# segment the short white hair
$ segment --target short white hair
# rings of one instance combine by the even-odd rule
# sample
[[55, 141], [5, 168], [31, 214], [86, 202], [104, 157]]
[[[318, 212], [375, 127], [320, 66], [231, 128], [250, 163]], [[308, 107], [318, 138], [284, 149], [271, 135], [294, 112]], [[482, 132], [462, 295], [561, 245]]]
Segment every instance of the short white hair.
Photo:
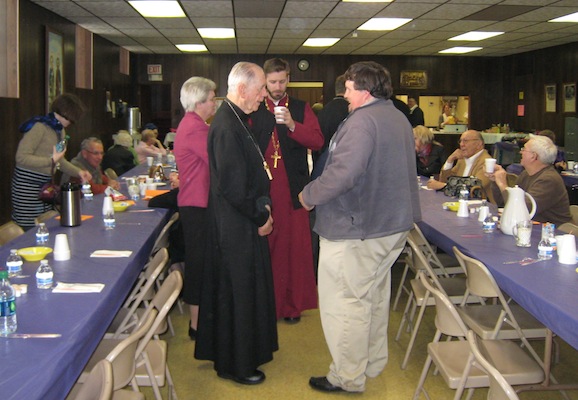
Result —
[[195, 111], [197, 104], [201, 104], [206, 102], [210, 92], [216, 90], [216, 84], [212, 80], [202, 77], [195, 76], [190, 78], [182, 85], [180, 93], [180, 100], [183, 107], [186, 112], [190, 112]]
[[530, 150], [536, 153], [538, 158], [542, 163], [547, 164], [552, 164], [555, 162], [558, 150], [556, 145], [552, 141], [549, 137], [543, 136], [535, 135], [527, 142], [532, 144]]
[[262, 68], [258, 65], [250, 62], [246, 62], [242, 61], [235, 64], [231, 70], [228, 77], [228, 93], [232, 94], [236, 92], [239, 84], [244, 83], [248, 85], [256, 79], [256, 72]]

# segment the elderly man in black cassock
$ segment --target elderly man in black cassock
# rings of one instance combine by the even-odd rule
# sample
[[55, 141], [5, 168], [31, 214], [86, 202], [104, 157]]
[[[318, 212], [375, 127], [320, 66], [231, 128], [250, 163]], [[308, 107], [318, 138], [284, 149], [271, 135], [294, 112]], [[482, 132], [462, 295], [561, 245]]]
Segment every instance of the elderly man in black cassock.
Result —
[[239, 61], [232, 69], [228, 78], [228, 92], [227, 97], [216, 113], [209, 132], [208, 147], [210, 170], [210, 189], [208, 209], [211, 250], [205, 268], [202, 286], [198, 332], [195, 354], [197, 359], [214, 361], [214, 367], [219, 377], [248, 385], [263, 383], [265, 374], [256, 368], [272, 360], [274, 351], [278, 350], [275, 301], [267, 237], [273, 229], [269, 192], [270, 171], [251, 130], [249, 114], [256, 111], [266, 95], [264, 71], [257, 64]]

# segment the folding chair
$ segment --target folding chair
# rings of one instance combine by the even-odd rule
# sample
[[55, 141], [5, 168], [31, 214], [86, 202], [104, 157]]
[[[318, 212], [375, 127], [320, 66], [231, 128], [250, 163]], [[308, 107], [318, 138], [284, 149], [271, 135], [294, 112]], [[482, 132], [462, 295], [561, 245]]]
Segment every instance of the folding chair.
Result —
[[73, 389], [76, 393], [71, 393], [72, 398], [75, 400], [108, 400], [112, 399], [113, 387], [113, 372], [111, 363], [108, 360], [104, 359], [100, 361], [93, 367], [84, 384], [80, 385]]
[[59, 215], [59, 212], [55, 210], [49, 210], [38, 216], [34, 219], [35, 225], [39, 225], [41, 222], [45, 222]]
[[[445, 294], [433, 287], [432, 282], [422, 274], [420, 279], [425, 288], [435, 297], [436, 311], [435, 325], [437, 329], [432, 342], [428, 344], [427, 350], [428, 354], [413, 399], [417, 400], [422, 392], [429, 399], [427, 392], [424, 386], [432, 361], [450, 389], [456, 389], [454, 400], [461, 399], [464, 390], [468, 388], [468, 400], [476, 388], [490, 386], [490, 379], [483, 368], [476, 362], [467, 340], [467, 326], [461, 318], [456, 307]], [[511, 385], [518, 385], [536, 383], [543, 381], [544, 373], [540, 365], [535, 361], [521, 348], [511, 341], [507, 340], [481, 340], [481, 345], [485, 350], [488, 358], [492, 359], [497, 369]], [[442, 335], [461, 340], [441, 341]]]
[[0, 246], [2, 246], [23, 234], [24, 234], [24, 230], [18, 225], [14, 221], [10, 221], [0, 226]]

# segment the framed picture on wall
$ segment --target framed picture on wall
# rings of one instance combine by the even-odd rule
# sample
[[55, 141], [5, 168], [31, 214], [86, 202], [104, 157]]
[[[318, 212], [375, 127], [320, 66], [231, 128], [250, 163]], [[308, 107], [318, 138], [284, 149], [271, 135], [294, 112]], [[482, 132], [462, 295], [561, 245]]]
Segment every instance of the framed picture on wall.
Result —
[[426, 71], [401, 71], [400, 78], [400, 85], [402, 88], [421, 89], [427, 89], [427, 75]]
[[47, 26], [46, 29], [46, 107], [47, 113], [50, 109], [50, 106], [55, 98], [59, 95], [63, 93], [64, 83], [63, 54], [63, 35]]
[[548, 112], [556, 112], [556, 85], [554, 84], [548, 84], [550, 85], [545, 85], [545, 111]]
[[567, 83], [563, 85], [563, 104], [564, 106], [563, 111], [566, 113], [576, 113], [576, 83]]

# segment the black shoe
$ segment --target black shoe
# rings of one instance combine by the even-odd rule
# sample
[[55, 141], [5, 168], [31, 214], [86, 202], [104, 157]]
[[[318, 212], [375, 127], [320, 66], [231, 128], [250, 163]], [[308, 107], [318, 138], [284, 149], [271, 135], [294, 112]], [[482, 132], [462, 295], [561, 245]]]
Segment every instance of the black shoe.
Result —
[[189, 329], [188, 334], [191, 340], [196, 340], [197, 332], [197, 330], [191, 327], [189, 323]]
[[300, 316], [298, 317], [285, 317], [284, 320], [286, 322], [289, 324], [295, 324], [299, 322], [300, 322], [301, 318]]
[[340, 387], [336, 386], [330, 383], [325, 376], [321, 377], [311, 377], [309, 381], [309, 385], [314, 389], [325, 392], [340, 392], [345, 391]]
[[262, 383], [265, 379], [265, 374], [259, 370], [255, 370], [252, 376], [244, 377], [239, 377], [225, 373], [217, 372], [217, 374], [220, 378], [232, 380], [238, 383], [246, 385], [254, 385]]

